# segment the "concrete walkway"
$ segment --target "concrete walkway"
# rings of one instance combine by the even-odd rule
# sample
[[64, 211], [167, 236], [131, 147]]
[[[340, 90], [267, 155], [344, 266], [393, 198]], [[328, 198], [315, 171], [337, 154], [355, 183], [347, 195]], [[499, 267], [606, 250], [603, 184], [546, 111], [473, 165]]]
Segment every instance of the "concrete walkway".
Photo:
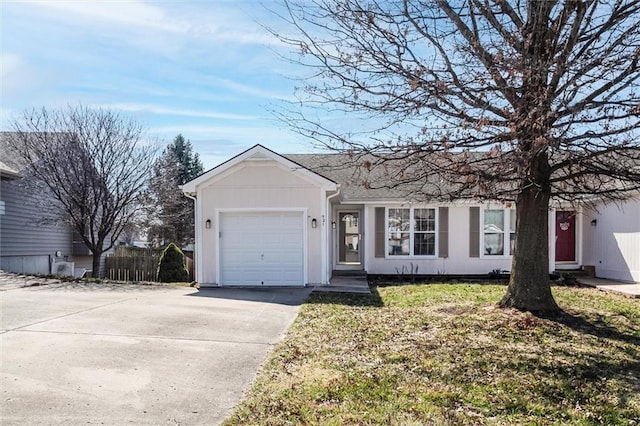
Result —
[[328, 286], [316, 286], [313, 288], [313, 292], [329, 292], [346, 293], [367, 294], [371, 294], [366, 276], [336, 276], [332, 277]]
[[636, 298], [640, 298], [640, 283], [628, 283], [605, 279], [589, 277], [578, 277], [577, 281], [581, 284], [603, 290], [616, 292]]

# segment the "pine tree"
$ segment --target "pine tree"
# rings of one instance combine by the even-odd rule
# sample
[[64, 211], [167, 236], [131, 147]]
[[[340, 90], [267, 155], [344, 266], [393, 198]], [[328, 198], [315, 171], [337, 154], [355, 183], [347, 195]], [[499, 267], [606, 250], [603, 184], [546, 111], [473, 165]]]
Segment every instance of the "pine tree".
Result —
[[192, 144], [180, 134], [165, 149], [162, 154], [156, 161], [153, 168], [153, 176], [150, 183], [148, 209], [148, 238], [156, 246], [163, 246], [170, 242], [175, 242], [178, 246], [183, 247], [194, 242], [194, 212], [193, 202], [183, 196], [180, 186], [198, 176], [203, 172], [203, 167], [198, 154], [193, 152]]

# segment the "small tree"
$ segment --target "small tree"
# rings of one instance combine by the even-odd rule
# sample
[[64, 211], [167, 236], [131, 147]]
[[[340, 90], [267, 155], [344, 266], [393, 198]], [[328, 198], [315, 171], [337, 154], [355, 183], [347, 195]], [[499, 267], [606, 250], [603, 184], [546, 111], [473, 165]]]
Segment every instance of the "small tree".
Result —
[[141, 197], [149, 178], [155, 150], [153, 146], [144, 143], [141, 125], [114, 112], [80, 106], [70, 106], [64, 110], [33, 109], [25, 111], [21, 119], [14, 120], [11, 148], [27, 165], [27, 173], [33, 177], [36, 185], [50, 192], [57, 204], [45, 206], [56, 211], [48, 220], [70, 224], [93, 255], [93, 274], [98, 277], [101, 255], [112, 248], [124, 229], [132, 223], [142, 208]]
[[158, 269], [158, 281], [163, 282], [185, 282], [189, 280], [189, 273], [186, 266], [185, 260], [185, 256], [181, 250], [173, 243], [170, 243], [165, 249], [160, 257]]

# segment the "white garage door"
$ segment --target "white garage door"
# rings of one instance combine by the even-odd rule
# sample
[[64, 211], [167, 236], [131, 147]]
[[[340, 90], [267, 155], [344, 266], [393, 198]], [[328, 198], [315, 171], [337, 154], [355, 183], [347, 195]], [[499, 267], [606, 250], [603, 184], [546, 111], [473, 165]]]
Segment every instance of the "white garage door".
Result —
[[242, 285], [273, 286], [304, 285], [303, 233], [304, 229], [303, 213], [299, 212], [282, 212], [242, 213], [221, 213], [220, 220], [220, 284], [224, 286]]

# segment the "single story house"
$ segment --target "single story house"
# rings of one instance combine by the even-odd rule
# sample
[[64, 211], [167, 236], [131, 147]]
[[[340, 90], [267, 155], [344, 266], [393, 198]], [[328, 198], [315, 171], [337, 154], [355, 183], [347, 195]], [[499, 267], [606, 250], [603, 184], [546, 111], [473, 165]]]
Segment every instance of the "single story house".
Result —
[[[326, 285], [337, 270], [377, 274], [415, 273], [429, 275], [471, 275], [486, 274], [494, 270], [510, 270], [512, 245], [515, 237], [515, 206], [511, 204], [473, 201], [431, 202], [425, 203], [412, 201], [395, 189], [369, 188], [358, 180], [352, 168], [344, 167], [347, 157], [340, 154], [309, 154], [281, 155], [260, 145], [256, 145], [183, 185], [183, 192], [195, 201], [196, 245], [195, 249], [196, 279], [202, 286], [269, 286]], [[620, 207], [607, 205], [596, 211], [556, 207], [549, 211], [550, 271], [579, 269], [585, 266], [595, 267], [596, 276], [628, 281], [640, 281], [640, 201], [635, 200]]]

